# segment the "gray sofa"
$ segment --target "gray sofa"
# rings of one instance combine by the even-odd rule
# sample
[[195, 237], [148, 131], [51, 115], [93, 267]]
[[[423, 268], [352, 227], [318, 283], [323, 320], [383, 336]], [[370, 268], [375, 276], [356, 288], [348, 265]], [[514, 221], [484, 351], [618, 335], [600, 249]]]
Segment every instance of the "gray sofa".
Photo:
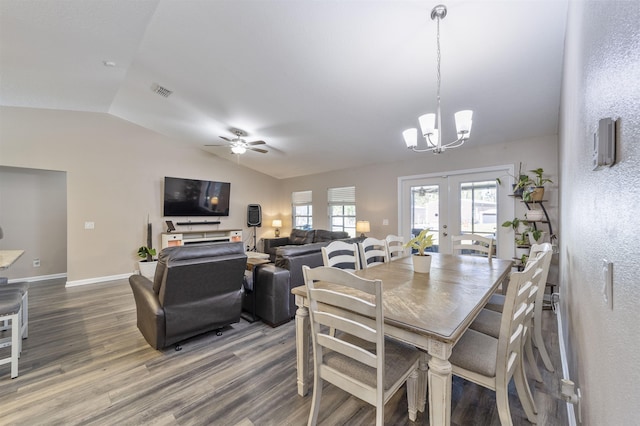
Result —
[[287, 246], [297, 246], [316, 243], [326, 243], [335, 240], [349, 239], [349, 233], [342, 231], [329, 231], [320, 229], [316, 230], [308, 230], [292, 229], [289, 237], [269, 238], [263, 239], [263, 252], [269, 254], [271, 262], [276, 262], [276, 251], [278, 247]]
[[243, 281], [247, 257], [241, 242], [234, 242], [164, 248], [159, 256], [158, 263], [153, 282], [141, 275], [132, 275], [129, 280], [136, 303], [137, 317], [137, 325], [147, 342], [155, 349], [160, 349], [202, 333], [218, 329], [230, 324], [239, 322], [244, 294]]
[[[321, 247], [328, 245], [333, 239], [312, 243], [283, 245], [274, 247], [274, 264], [257, 265], [252, 289], [256, 294], [246, 298], [245, 309], [250, 309], [255, 295], [255, 314], [266, 323], [272, 326], [278, 326], [291, 320], [295, 315], [296, 309], [294, 297], [291, 293], [291, 289], [304, 284], [302, 272], [302, 266], [316, 267], [323, 265]], [[339, 238], [346, 242], [360, 242], [362, 238]], [[339, 234], [348, 237], [348, 233], [344, 232]]]

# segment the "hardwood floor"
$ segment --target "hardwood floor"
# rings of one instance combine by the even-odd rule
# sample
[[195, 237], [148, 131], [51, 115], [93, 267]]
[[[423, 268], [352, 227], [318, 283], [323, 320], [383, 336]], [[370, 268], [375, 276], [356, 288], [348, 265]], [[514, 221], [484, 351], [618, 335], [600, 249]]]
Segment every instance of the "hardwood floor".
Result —
[[[0, 366], [0, 425], [70, 425], [83, 424], [106, 425], [304, 425], [307, 421], [311, 398], [297, 396], [295, 361], [295, 334], [294, 321], [274, 329], [259, 322], [250, 324], [243, 320], [224, 331], [222, 336], [210, 333], [185, 341], [182, 351], [167, 350], [157, 351], [148, 346], [136, 326], [135, 304], [128, 282], [124, 280], [65, 289], [63, 279], [31, 284], [29, 338], [24, 341], [18, 379], [9, 379], [9, 365]], [[545, 383], [530, 382], [539, 411], [538, 425], [567, 425], [566, 405], [559, 397], [559, 357], [556, 319], [551, 311], [545, 311], [546, 334], [551, 341], [550, 353], [557, 373], [548, 373], [538, 360]], [[494, 392], [454, 377], [452, 409], [452, 425], [499, 425]], [[328, 425], [369, 425], [375, 422], [374, 408], [330, 385], [324, 386], [319, 424]], [[385, 407], [385, 424], [401, 425], [410, 424], [407, 413], [406, 392], [403, 388]], [[529, 424], [512, 385], [510, 399], [512, 416], [515, 425]], [[419, 412], [417, 424], [428, 425], [428, 416]]]

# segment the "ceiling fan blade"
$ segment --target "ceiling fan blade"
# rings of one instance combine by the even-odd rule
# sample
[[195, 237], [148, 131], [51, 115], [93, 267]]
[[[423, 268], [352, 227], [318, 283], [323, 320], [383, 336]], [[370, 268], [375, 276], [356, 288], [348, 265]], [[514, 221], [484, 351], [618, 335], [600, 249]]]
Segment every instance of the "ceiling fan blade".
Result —
[[266, 144], [266, 142], [261, 140], [258, 141], [248, 142], [247, 141], [247, 145], [261, 145]]
[[224, 136], [218, 136], [221, 138], [227, 141], [232, 142], [232, 140]]
[[268, 153], [268, 151], [264, 149], [259, 148], [255, 148], [249, 147], [247, 149], [257, 152], [262, 153]]
[[228, 144], [207, 144], [203, 146], [210, 147], [215, 147], [224, 146], [228, 146]]

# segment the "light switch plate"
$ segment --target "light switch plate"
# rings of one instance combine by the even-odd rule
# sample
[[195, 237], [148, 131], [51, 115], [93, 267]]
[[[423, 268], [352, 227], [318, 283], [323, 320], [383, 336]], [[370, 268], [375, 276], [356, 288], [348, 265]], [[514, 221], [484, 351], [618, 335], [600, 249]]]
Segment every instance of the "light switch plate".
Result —
[[603, 287], [603, 297], [605, 302], [610, 309], [613, 309], [613, 263], [607, 260], [608, 259], [603, 259], [602, 263]]
[[95, 223], [90, 221], [86, 221], [84, 224], [84, 229], [90, 230], [88, 229], [94, 229], [95, 227]]

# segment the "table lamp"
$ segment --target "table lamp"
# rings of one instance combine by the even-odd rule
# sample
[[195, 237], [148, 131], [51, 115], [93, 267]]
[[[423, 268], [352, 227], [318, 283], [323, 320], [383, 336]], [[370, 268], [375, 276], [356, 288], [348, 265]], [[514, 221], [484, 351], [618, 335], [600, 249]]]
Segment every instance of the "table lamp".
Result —
[[282, 220], [278, 219], [274, 219], [272, 222], [272, 227], [276, 228], [275, 229], [275, 237], [279, 237], [280, 235], [280, 233], [279, 228], [282, 227]]
[[366, 237], [365, 233], [371, 232], [370, 231], [370, 225], [369, 221], [357, 221], [356, 226], [356, 232], [361, 233], [360, 237]]

